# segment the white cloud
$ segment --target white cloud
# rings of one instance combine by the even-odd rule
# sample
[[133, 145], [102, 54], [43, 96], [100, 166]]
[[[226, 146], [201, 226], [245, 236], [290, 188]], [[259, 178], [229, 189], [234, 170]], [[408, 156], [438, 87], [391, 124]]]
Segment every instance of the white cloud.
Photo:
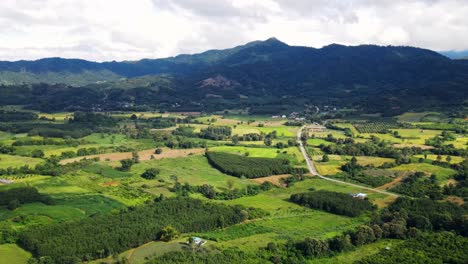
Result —
[[227, 48], [247, 42], [274, 36], [290, 44], [319, 47], [332, 43], [339, 43], [352, 45], [373, 43], [383, 45], [412, 45], [438, 50], [468, 50], [468, 0], [265, 0], [131, 0], [2, 0], [0, 4], [0, 60], [34, 59], [53, 56], [82, 58], [92, 60], [131, 60], [172, 56], [182, 53], [193, 53], [215, 48]]

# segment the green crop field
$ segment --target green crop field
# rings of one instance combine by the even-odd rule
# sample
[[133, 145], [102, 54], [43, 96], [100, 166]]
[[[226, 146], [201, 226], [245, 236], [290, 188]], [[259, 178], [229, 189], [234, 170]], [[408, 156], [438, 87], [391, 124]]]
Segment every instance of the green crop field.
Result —
[[28, 252], [24, 250], [15, 244], [0, 244], [0, 252], [1, 262], [7, 264], [22, 264], [26, 263], [29, 258], [31, 257], [31, 253]]
[[[330, 160], [327, 162], [322, 162], [323, 155], [315, 155], [311, 158], [316, 161], [315, 165], [319, 173], [323, 175], [333, 175], [341, 172], [340, 167], [351, 160], [352, 156], [328, 155]], [[386, 163], [390, 163], [394, 162], [394, 159], [388, 158], [375, 157], [361, 156], [356, 156], [359, 165], [365, 166], [367, 165], [380, 166]]]
[[17, 156], [2, 154], [0, 154], [0, 168], [7, 169], [5, 168], [11, 167], [15, 168], [20, 167], [26, 165], [30, 166], [34, 166], [38, 164], [43, 162], [43, 160], [42, 159], [26, 157]]
[[431, 112], [418, 112], [420, 113], [412, 112], [407, 112], [397, 117], [398, 121], [403, 122], [419, 122], [419, 121], [426, 116], [431, 114]]
[[59, 113], [38, 113], [39, 117], [44, 117], [48, 119], [54, 119], [57, 121], [63, 121], [68, 118], [73, 117], [73, 113], [67, 112], [63, 112]]
[[[462, 157], [458, 156], [444, 155], [440, 155], [441, 159], [441, 161], [446, 161], [448, 156], [450, 157], [450, 163], [452, 164], [456, 164], [461, 162], [465, 159]], [[434, 161], [436, 161], [438, 156], [439, 155], [429, 154], [431, 155], [427, 155], [427, 159]], [[419, 158], [424, 158], [424, 155], [420, 154], [422, 155], [414, 155], [414, 157]]]
[[[226, 189], [228, 180], [233, 181], [235, 187], [241, 187], [251, 183], [250, 181], [241, 179], [224, 174], [213, 168], [209, 164], [205, 156], [195, 155], [187, 158], [171, 158], [154, 161], [147, 161], [139, 163], [133, 167], [131, 172], [139, 176], [131, 178], [132, 184], [146, 184], [152, 186], [161, 185], [158, 179], [163, 179], [168, 184], [174, 184], [174, 182], [171, 178], [171, 176], [175, 175], [181, 183], [189, 183], [192, 185], [210, 184], [221, 189]], [[139, 175], [144, 172], [145, 169], [154, 167], [160, 168], [161, 172], [157, 180], [148, 180], [142, 179]], [[125, 178], [123, 179], [127, 180], [129, 179]]]
[[219, 146], [215, 147], [209, 148], [210, 151], [232, 153], [232, 154], [245, 155], [247, 152], [249, 157], [257, 157], [274, 158], [278, 157], [285, 158], [289, 159], [293, 164], [299, 164], [305, 161], [298, 148], [294, 147], [290, 147], [282, 149], [262, 147], [255, 147], [233, 146]]
[[410, 164], [404, 164], [390, 169], [390, 170], [401, 171], [407, 171], [414, 172], [418, 171], [423, 172], [430, 175], [435, 174], [438, 180], [442, 183], [446, 182], [450, 177], [451, 176], [455, 174], [457, 172], [454, 170], [449, 168], [445, 168], [430, 164], [424, 163], [412, 163]]
[[322, 144], [326, 146], [333, 144], [335, 143], [331, 142], [330, 142], [320, 138], [309, 138], [307, 141], [307, 145], [316, 147], [322, 145]]
[[342, 139], [346, 138], [346, 137], [343, 131], [337, 130], [327, 129], [326, 131], [320, 132], [310, 132], [310, 135], [314, 135], [317, 138], [325, 138], [330, 134], [334, 136], [332, 137], [338, 138], [342, 138]]
[[453, 144], [456, 148], [465, 149], [468, 147], [468, 137], [458, 137], [453, 141], [447, 141], [443, 143], [446, 145]]

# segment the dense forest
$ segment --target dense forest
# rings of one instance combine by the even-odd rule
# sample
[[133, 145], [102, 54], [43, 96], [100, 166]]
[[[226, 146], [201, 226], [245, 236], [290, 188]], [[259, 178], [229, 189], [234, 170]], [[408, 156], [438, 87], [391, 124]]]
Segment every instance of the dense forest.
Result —
[[411, 47], [377, 46], [373, 45], [347, 46], [332, 44], [319, 49], [291, 46], [273, 38], [263, 41], [257, 41], [225, 50], [209, 51], [199, 54], [178, 56], [173, 58], [127, 62], [109, 62], [99, 63], [87, 61], [52, 58], [34, 61], [0, 62], [0, 69], [4, 85], [0, 85], [0, 105], [19, 104], [44, 111], [107, 110], [148, 110], [152, 108], [183, 111], [222, 110], [228, 108], [253, 107], [252, 114], [272, 114], [295, 108], [306, 103], [320, 104], [324, 103], [382, 112], [386, 114], [401, 112], [411, 108], [423, 109], [435, 106], [456, 108], [462, 106], [466, 98], [465, 88], [467, 84], [466, 77], [468, 66], [460, 61], [449, 59], [433, 51]]
[[38, 257], [49, 257], [59, 263], [63, 263], [73, 260], [89, 260], [110, 255], [110, 254], [132, 248], [153, 240], [161, 239], [163, 228], [170, 226], [179, 232], [206, 231], [239, 223], [249, 218], [249, 211], [241, 206], [231, 207], [219, 204], [207, 203], [197, 200], [179, 198], [181, 199], [166, 199], [152, 204], [148, 204], [122, 211], [114, 215], [100, 215], [82, 220], [44, 226], [28, 230], [22, 233], [19, 240], [20, 245]]
[[332, 213], [354, 217], [359, 215], [365, 211], [371, 211], [376, 209], [375, 205], [366, 199], [354, 198], [349, 194], [342, 193], [322, 190], [318, 190], [320, 191], [315, 191], [306, 193], [294, 194], [290, 196], [290, 201], [298, 204], [312, 208], [326, 211]]
[[224, 173], [238, 177], [255, 178], [273, 175], [285, 174], [297, 172], [301, 172], [305, 169], [299, 168], [294, 168], [289, 165], [289, 160], [274, 158], [265, 158], [247, 157], [233, 154], [218, 152], [207, 152], [206, 155], [211, 165]]

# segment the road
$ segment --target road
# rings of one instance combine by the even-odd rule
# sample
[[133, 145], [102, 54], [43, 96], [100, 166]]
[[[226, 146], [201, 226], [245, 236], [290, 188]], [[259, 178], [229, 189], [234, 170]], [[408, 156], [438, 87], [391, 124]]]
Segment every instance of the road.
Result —
[[307, 126], [303, 126], [298, 130], [297, 134], [297, 138], [301, 152], [303, 155], [308, 167], [311, 174], [320, 178], [326, 180], [341, 184], [345, 184], [351, 186], [368, 190], [368, 191], [375, 192], [379, 193], [396, 197], [400, 196], [399, 195], [394, 193], [389, 192], [364, 186], [335, 179], [326, 177], [319, 174], [314, 165], [312, 161], [307, 153], [305, 148], [301, 140], [301, 136], [302, 132]]

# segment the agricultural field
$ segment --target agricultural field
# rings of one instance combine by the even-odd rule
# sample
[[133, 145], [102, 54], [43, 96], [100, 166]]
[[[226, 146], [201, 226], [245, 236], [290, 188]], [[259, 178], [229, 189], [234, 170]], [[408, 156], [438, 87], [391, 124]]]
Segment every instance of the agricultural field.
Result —
[[34, 166], [43, 162], [41, 159], [35, 158], [17, 156], [2, 154], [0, 154], [0, 168], [5, 169], [10, 168], [8, 167], [16, 168], [27, 165], [28, 166]]
[[70, 117], [73, 117], [73, 113], [69, 112], [62, 112], [60, 113], [39, 113], [39, 118], [45, 118], [51, 120], [60, 121], [64, 121]]
[[[347, 162], [351, 160], [352, 156], [341, 155], [343, 156], [337, 155], [328, 155], [330, 161], [324, 162], [322, 161], [323, 155], [315, 155], [310, 158], [316, 162], [315, 164], [317, 168], [319, 173], [323, 175], [334, 175], [343, 171], [339, 168]], [[371, 165], [377, 167], [382, 165], [385, 163], [390, 163], [394, 161], [393, 159], [389, 158], [374, 157], [362, 156], [356, 156], [357, 161], [359, 165], [364, 166]]]
[[391, 239], [385, 239], [387, 240], [382, 240], [374, 243], [363, 246], [355, 250], [341, 254], [328, 258], [319, 258], [314, 260], [309, 263], [314, 264], [331, 264], [336, 263], [351, 264], [364, 258], [365, 257], [378, 253], [381, 250], [388, 248], [390, 250], [394, 247], [402, 243], [404, 241]]
[[461, 137], [459, 136], [454, 139], [456, 140], [451, 141], [447, 141], [443, 144], [447, 145], [451, 145], [450, 144], [454, 145], [454, 147], [463, 149], [464, 148], [466, 149], [468, 146], [468, 138], [466, 137]]
[[[125, 244], [125, 239], [116, 234], [115, 245], [109, 245], [109, 251], [95, 250], [73, 256], [88, 263], [114, 263], [118, 260], [133, 264], [164, 257], [175, 252], [206, 255], [237, 251], [259, 258], [259, 263], [268, 263], [275, 254], [267, 249], [273, 241], [282, 251], [287, 246], [298, 246], [309, 239], [328, 241], [371, 224], [372, 218], [397, 201], [397, 195], [381, 191], [402, 191], [406, 195], [421, 186], [429, 190], [425, 198], [437, 196], [437, 203], [448, 200], [464, 203], [463, 191], [452, 187], [449, 194], [443, 187], [449, 183], [456, 186], [466, 160], [467, 135], [461, 131], [417, 128], [409, 123], [427, 124], [447, 120], [432, 113], [421, 115], [410, 113], [398, 117], [398, 124], [376, 116], [361, 115], [357, 118], [333, 120], [333, 128], [315, 125], [315, 130], [302, 133], [302, 140], [318, 173], [334, 180], [319, 178], [310, 173], [296, 137], [301, 126], [285, 126], [288, 119], [244, 114], [222, 114], [137, 112], [113, 112], [109, 114], [90, 113], [78, 115], [82, 119], [74, 120], [76, 113], [37, 113], [43, 120], [30, 120], [12, 130], [0, 131], [0, 263], [25, 263], [32, 257], [45, 257], [23, 242], [23, 233], [33, 237], [36, 229], [67, 226], [90, 221], [116, 221], [145, 208], [152, 210], [162, 203], [177, 203], [182, 200], [190, 204], [182, 209], [162, 208], [159, 215], [174, 215], [197, 207], [200, 200], [214, 213], [194, 215], [193, 223], [186, 217], [175, 218], [164, 229], [176, 228], [177, 234], [167, 240], [160, 235], [162, 228], [151, 239], [142, 238], [148, 231], [143, 213], [125, 225], [134, 230], [134, 244]], [[304, 257], [308, 263], [352, 263], [405, 242], [405, 238], [387, 236], [319, 257]], [[338, 213], [326, 206], [319, 208], [293, 202], [292, 195], [314, 192], [331, 192], [330, 204], [338, 197], [344, 197], [344, 201], [353, 201], [353, 195], [363, 194], [372, 208], [351, 216]], [[225, 212], [238, 211], [234, 218], [213, 218], [219, 210]], [[198, 237], [207, 242], [197, 249], [187, 242], [192, 237]], [[102, 237], [90, 233], [88, 243], [75, 248], [83, 249]], [[410, 179], [418, 172], [424, 173], [416, 182]], [[179, 221], [193, 227], [184, 230]], [[120, 225], [105, 227], [111, 230], [118, 229]], [[439, 139], [439, 145], [427, 143]]]
[[357, 132], [362, 133], [381, 133], [387, 131], [391, 129], [398, 128], [399, 124], [395, 122], [367, 122], [363, 123], [356, 123], [352, 126], [356, 129]]
[[19, 247], [15, 244], [1, 244], [0, 247], [0, 255], [2, 259], [2, 262], [6, 263], [17, 264], [21, 264], [26, 263], [31, 256], [32, 256], [29, 252], [25, 251]]
[[[438, 155], [430, 154], [425, 157], [429, 160], [433, 161], [437, 161], [439, 156], [441, 161], [445, 161], [450, 160], [448, 161], [450, 164], [454, 164], [461, 163], [464, 159], [464, 158], [459, 156], [443, 155]], [[424, 155], [416, 155], [413, 157], [418, 158], [424, 158]]]
[[397, 115], [397, 120], [401, 122], [405, 122], [409, 123], [416, 122], [422, 122], [425, 117], [438, 116], [439, 116], [439, 114], [435, 112], [407, 112], [403, 114], [398, 116]]
[[399, 171], [415, 172], [418, 171], [423, 172], [429, 175], [430, 175], [434, 174], [438, 180], [442, 183], [445, 183], [452, 176], [457, 172], [454, 169], [446, 168], [430, 164], [425, 163], [421, 164], [415, 163], [412, 164], [404, 164], [390, 169], [390, 170]]
[[231, 146], [218, 146], [216, 147], [212, 147], [208, 149], [215, 152], [223, 152], [247, 156], [252, 157], [279, 158], [286, 158], [290, 160], [294, 164], [299, 165], [304, 163], [304, 158], [297, 147], [289, 147], [281, 149], [274, 148], [258, 147]]

